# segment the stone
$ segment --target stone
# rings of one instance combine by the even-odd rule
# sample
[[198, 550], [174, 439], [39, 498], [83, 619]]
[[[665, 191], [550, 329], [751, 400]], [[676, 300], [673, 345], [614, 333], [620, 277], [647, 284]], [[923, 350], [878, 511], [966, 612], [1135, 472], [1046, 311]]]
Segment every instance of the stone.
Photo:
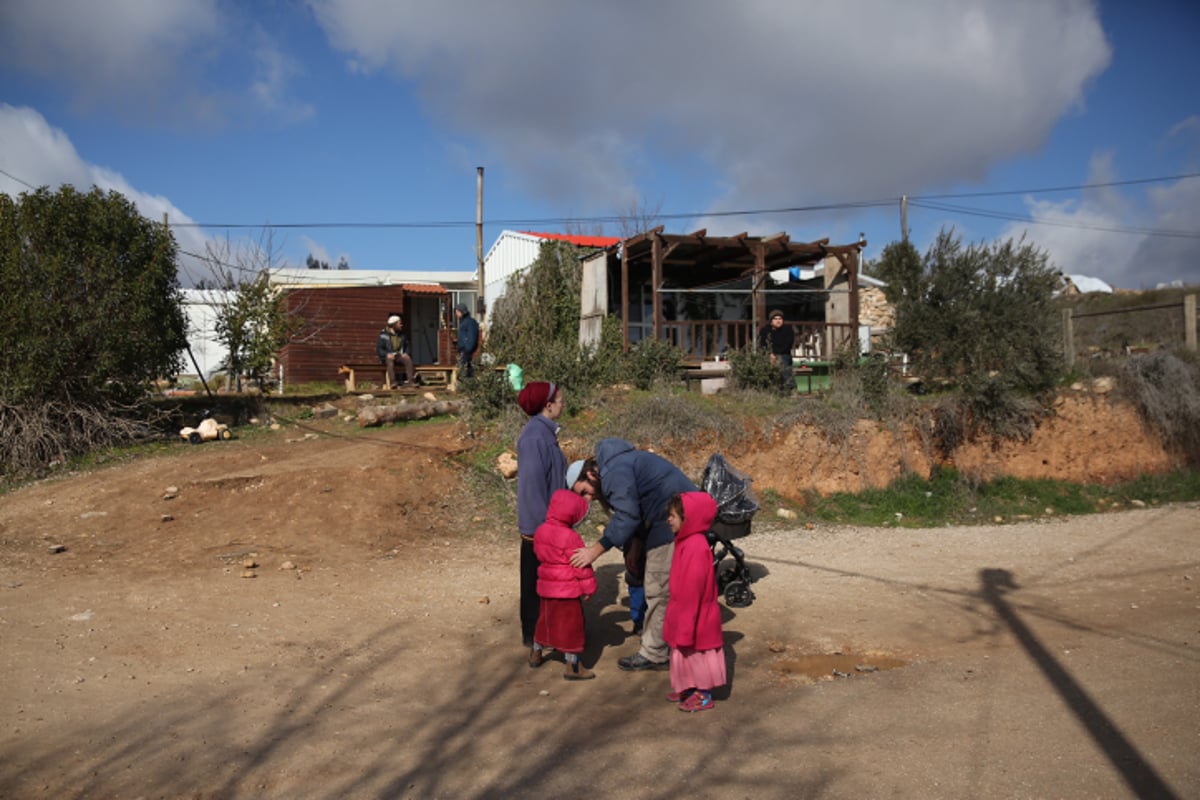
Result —
[[791, 520], [798, 518], [796, 512], [790, 509], [784, 508], [779, 508], [776, 512], [776, 516], [782, 519]]
[[323, 419], [333, 417], [338, 415], [338, 409], [331, 404], [327, 403], [313, 409], [313, 414], [316, 419]]
[[282, 563], [279, 568], [281, 570], [296, 570], [296, 565], [289, 560]]
[[246, 569], [242, 571], [240, 578], [249, 578], [251, 579], [256, 577], [256, 572], [252, 569]]
[[505, 451], [498, 456], [496, 460], [497, 469], [504, 479], [509, 480], [517, 476], [518, 470], [518, 463], [515, 455], [509, 451]]

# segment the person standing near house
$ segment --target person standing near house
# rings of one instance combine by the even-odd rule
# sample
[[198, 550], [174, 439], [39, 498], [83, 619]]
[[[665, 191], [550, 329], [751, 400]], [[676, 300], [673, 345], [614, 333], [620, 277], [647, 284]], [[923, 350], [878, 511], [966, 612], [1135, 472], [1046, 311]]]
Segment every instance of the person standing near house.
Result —
[[782, 311], [777, 309], [770, 312], [768, 323], [759, 330], [758, 344], [769, 352], [771, 363], [778, 366], [780, 373], [779, 388], [786, 394], [796, 391], [793, 373], [793, 359], [792, 354], [795, 344], [795, 333], [792, 325], [785, 325]]
[[405, 380], [408, 385], [414, 385], [414, 368], [411, 356], [408, 353], [408, 346], [407, 339], [403, 331], [403, 318], [397, 314], [392, 314], [387, 319], [386, 326], [378, 335], [376, 345], [376, 352], [381, 364], [386, 366], [389, 386], [393, 387], [397, 386], [395, 365], [397, 361], [403, 365], [405, 373]]
[[472, 357], [479, 344], [479, 324], [471, 315], [469, 309], [466, 304], [460, 303], [455, 306], [455, 313], [458, 320], [457, 339], [456, 346], [458, 354], [460, 369], [465, 370], [465, 377], [473, 379], [474, 375]]
[[[567, 462], [557, 439], [560, 427], [557, 421], [565, 406], [563, 391], [556, 383], [542, 381], [526, 383], [518, 395], [517, 402], [529, 418], [517, 440], [517, 499], [518, 531], [520, 535], [520, 594], [519, 611], [524, 647], [533, 648], [540, 603], [537, 587], [539, 562], [534, 549], [534, 535], [539, 525], [546, 521], [551, 498], [555, 491], [564, 487]], [[540, 661], [531, 650], [529, 663], [535, 667]]]
[[667, 507], [671, 496], [699, 490], [675, 465], [655, 453], [635, 449], [628, 441], [608, 437], [598, 443], [594, 459], [573, 462], [567, 469], [567, 486], [577, 493], [600, 502], [610, 514], [604, 533], [596, 543], [578, 550], [570, 559], [573, 567], [585, 567], [613, 546], [625, 551], [634, 537], [643, 537], [645, 550], [644, 590], [647, 607], [638, 653], [617, 660], [622, 670], [661, 670], [669, 668], [669, 650], [663, 638], [663, 621], [669, 601], [669, 575], [674, 546], [674, 533], [667, 523]]

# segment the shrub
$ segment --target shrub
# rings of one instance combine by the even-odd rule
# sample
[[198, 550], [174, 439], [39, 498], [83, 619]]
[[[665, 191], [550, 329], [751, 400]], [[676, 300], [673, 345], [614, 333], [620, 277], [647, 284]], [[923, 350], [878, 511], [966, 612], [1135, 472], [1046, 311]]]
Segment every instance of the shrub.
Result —
[[678, 372], [684, 358], [683, 352], [665, 340], [644, 339], [632, 346], [625, 360], [627, 377], [638, 389], [647, 390], [656, 382], [665, 381], [675, 385], [679, 378]]
[[1135, 406], [1144, 420], [1161, 438], [1165, 446], [1183, 454], [1191, 465], [1200, 464], [1200, 364], [1195, 355], [1161, 350], [1149, 354], [1132, 357], [1126, 363], [1120, 377], [1120, 390]]
[[131, 202], [118, 193], [94, 189], [85, 195], [68, 186], [53, 192], [43, 188], [15, 199], [0, 194], [0, 371], [0, 472], [35, 472], [66, 457], [144, 435], [149, 411], [144, 404], [151, 381], [178, 372], [186, 329], [175, 265], [176, 245], [168, 229], [142, 217]]
[[730, 381], [733, 388], [764, 391], [779, 391], [780, 368], [770, 360], [770, 354], [762, 349], [744, 348], [730, 351], [729, 358], [731, 370]]

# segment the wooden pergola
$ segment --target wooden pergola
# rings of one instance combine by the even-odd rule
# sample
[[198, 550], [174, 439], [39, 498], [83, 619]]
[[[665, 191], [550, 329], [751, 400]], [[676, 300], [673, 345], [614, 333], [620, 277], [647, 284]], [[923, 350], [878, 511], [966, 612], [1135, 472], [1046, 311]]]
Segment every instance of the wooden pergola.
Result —
[[[751, 317], [747, 331], [738, 333], [738, 342], [750, 341], [767, 314], [767, 294], [764, 288], [769, 272], [796, 267], [811, 267], [824, 262], [828, 274], [831, 257], [836, 260], [836, 271], [825, 276], [825, 289], [843, 280], [848, 294], [848, 328], [857, 334], [859, 317], [858, 272], [860, 253], [866, 244], [865, 240], [847, 245], [830, 245], [828, 238], [812, 242], [793, 242], [785, 232], [761, 238], [742, 233], [732, 236], [708, 236], [706, 229], [687, 234], [666, 234], [660, 226], [623, 241], [620, 246], [620, 314], [624, 324], [624, 346], [629, 348], [630, 274], [641, 275], [648, 271], [652, 301], [652, 334], [655, 339], [664, 338], [663, 291], [687, 292], [690, 287], [725, 284], [731, 281], [749, 279]], [[689, 325], [719, 323], [715, 321], [692, 320]]]

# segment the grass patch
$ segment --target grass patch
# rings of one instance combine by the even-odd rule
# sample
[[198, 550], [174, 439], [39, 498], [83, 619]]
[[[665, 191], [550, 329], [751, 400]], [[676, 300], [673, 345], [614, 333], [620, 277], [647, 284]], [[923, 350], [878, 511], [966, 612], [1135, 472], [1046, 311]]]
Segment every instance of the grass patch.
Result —
[[974, 484], [954, 470], [940, 468], [930, 480], [910, 475], [899, 479], [886, 489], [872, 489], [857, 494], [843, 493], [822, 497], [813, 494], [805, 498], [808, 514], [817, 519], [838, 524], [903, 527], [935, 527], [1022, 521], [1066, 515], [1077, 515], [1144, 505], [1200, 500], [1200, 471], [1188, 469], [1164, 475], [1142, 476], [1134, 481], [1109, 487], [1077, 484], [1047, 479], [1021, 479], [1006, 477], [982, 484]]

